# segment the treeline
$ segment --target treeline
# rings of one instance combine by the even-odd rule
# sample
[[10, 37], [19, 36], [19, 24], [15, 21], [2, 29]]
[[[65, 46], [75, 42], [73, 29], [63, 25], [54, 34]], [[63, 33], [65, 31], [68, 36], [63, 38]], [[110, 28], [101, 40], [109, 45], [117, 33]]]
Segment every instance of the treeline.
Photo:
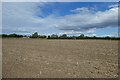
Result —
[[7, 35], [9, 34], [3, 34], [1, 35], [0, 36], [0, 37], [5, 38], [22, 38], [23, 36], [24, 35], [12, 34]]
[[93, 37], [88, 36], [84, 36], [86, 35], [82, 34], [79, 36], [67, 36], [67, 34], [63, 34], [59, 36], [57, 34], [47, 35], [49, 36], [43, 35], [38, 35], [38, 33], [37, 32], [33, 33], [33, 34], [29, 36], [25, 35], [11, 34], [7, 35], [9, 34], [4, 34], [0, 35], [2, 38], [34, 38], [47, 39], [99, 39], [112, 40], [120, 40], [120, 37], [108, 37], [110, 36], [103, 37], [91, 36]]

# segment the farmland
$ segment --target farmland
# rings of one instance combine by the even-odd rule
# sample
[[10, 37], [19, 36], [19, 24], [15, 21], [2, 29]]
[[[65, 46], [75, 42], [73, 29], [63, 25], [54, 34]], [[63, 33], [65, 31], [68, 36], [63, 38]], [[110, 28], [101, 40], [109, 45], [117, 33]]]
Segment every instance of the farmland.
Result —
[[22, 39], [24, 38], [17, 39], [11, 38], [7, 38], [2, 40], [2, 49], [3, 53], [2, 56], [3, 60], [2, 65], [2, 74], [3, 78], [94, 78], [100, 78], [117, 77], [118, 65], [118, 41], [116, 40], [53, 40], [47, 39], [49, 40], [41, 39]]

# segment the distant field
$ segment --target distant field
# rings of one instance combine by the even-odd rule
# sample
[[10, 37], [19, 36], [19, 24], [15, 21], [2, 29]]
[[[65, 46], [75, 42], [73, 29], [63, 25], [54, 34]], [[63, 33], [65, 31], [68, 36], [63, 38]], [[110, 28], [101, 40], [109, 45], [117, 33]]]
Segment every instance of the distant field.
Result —
[[96, 77], [94, 78], [99, 78], [106, 77], [104, 78], [113, 77], [117, 77], [118, 65], [118, 42], [117, 40], [113, 41], [115, 40], [51, 40], [31, 39], [3, 39], [2, 45], [3, 55], [3, 59], [2, 70], [3, 70], [2, 74], [3, 78], [49, 78], [91, 78]]

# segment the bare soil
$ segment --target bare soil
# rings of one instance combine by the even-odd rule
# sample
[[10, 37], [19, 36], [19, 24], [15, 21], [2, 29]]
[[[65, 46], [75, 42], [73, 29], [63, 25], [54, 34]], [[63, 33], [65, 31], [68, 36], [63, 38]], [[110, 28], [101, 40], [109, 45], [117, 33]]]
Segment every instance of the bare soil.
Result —
[[118, 41], [110, 40], [51, 40], [31, 39], [3, 39], [2, 44], [2, 49], [3, 53], [2, 56], [3, 60], [2, 65], [2, 77], [5, 78], [110, 78], [117, 77], [118, 75]]

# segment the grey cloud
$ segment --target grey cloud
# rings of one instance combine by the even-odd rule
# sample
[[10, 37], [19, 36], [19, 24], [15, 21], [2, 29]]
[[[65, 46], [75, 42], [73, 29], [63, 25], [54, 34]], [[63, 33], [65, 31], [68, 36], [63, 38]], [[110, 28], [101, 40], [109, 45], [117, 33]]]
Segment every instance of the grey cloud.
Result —
[[77, 8], [73, 10], [71, 10], [71, 12], [80, 13], [88, 13], [89, 11], [89, 9], [85, 7], [81, 7], [83, 8]]
[[[43, 18], [39, 17], [36, 16], [37, 10], [37, 8], [38, 4], [40, 8], [40, 4], [36, 3], [13, 3], [9, 4], [5, 3], [4, 5], [3, 3], [3, 15], [2, 13], [3, 19], [3, 27], [4, 31], [8, 31], [12, 29], [19, 32], [25, 31], [31, 32], [39, 30], [48, 30], [52, 28], [54, 28], [58, 30], [65, 31], [75, 31], [79, 32], [84, 31], [89, 32], [95, 29], [110, 27], [118, 27], [118, 7], [113, 7], [105, 11], [99, 11], [95, 12], [92, 10], [85, 7], [81, 8], [77, 8], [74, 10], [70, 10], [75, 13], [74, 14], [70, 14], [63, 16], [57, 16], [53, 14], [49, 15], [48, 16]], [[42, 12], [38, 11], [40, 12], [38, 13], [42, 15]], [[41, 6], [45, 5], [41, 3]]]
[[[37, 28], [38, 29], [37, 27], [40, 26], [40, 23], [37, 23], [33, 20], [37, 20], [36, 19], [37, 16], [36, 16], [38, 9], [38, 5], [39, 7], [44, 5], [44, 3], [28, 3], [30, 2], [26, 3], [25, 2], [23, 3], [19, 3], [15, 2], [9, 3], [10, 2], [6, 3], [8, 2], [2, 4], [2, 30], [5, 30], [2, 32], [13, 32], [11, 31], [16, 32], [18, 31], [18, 33], [21, 32], [26, 32], [28, 30], [28, 32], [33, 32], [31, 31]], [[42, 14], [40, 11], [39, 9], [39, 14]], [[24, 31], [25, 29], [26, 31]]]
[[64, 16], [62, 20], [59, 24], [59, 27], [58, 28], [62, 30], [73, 30], [75, 31], [88, 30], [95, 28], [99, 28], [114, 27], [118, 27], [118, 8], [116, 7], [117, 8], [112, 8], [103, 12], [99, 11], [93, 14], [94, 13], [90, 13], [90, 11], [85, 12], [85, 14], [80, 14], [78, 13], [70, 15]]
[[114, 4], [107, 7], [111, 8], [118, 7], [118, 4]]

